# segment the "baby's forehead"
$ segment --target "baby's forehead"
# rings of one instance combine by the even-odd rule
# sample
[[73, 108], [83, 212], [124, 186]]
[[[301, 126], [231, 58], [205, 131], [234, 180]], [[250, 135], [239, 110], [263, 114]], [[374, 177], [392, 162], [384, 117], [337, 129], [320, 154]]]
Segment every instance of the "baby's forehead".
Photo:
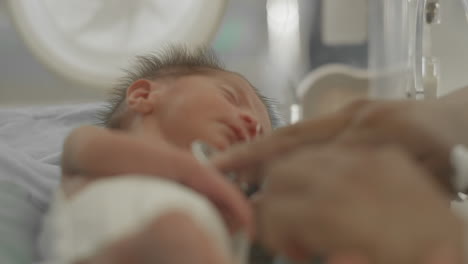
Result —
[[245, 77], [238, 73], [234, 72], [217, 69], [202, 69], [191, 74], [189, 74], [185, 77], [194, 76], [198, 76], [206, 78], [215, 81], [228, 84], [255, 92], [255, 89]]

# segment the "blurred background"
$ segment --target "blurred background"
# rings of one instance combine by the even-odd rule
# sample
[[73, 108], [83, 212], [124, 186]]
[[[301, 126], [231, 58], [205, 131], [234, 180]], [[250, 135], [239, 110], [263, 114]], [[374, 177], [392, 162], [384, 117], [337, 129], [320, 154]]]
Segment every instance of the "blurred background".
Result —
[[[291, 105], [298, 100], [297, 90], [313, 71], [326, 64], [350, 65], [353, 69], [366, 69], [369, 65], [369, 15], [370, 9], [367, 3], [374, 0], [269, 0], [232, 0], [226, 2], [226, 8], [214, 35], [210, 43], [216, 50], [227, 67], [244, 75], [257, 87], [267, 95], [276, 99], [281, 103], [280, 109], [283, 115], [291, 116]], [[40, 62], [27, 46], [14, 26], [14, 14], [8, 11], [7, 0], [0, 0], [0, 106], [18, 106], [36, 104], [55, 104], [100, 101], [106, 98], [106, 89], [80, 83], [62, 76]], [[466, 15], [460, 0], [443, 0], [438, 7], [440, 22], [431, 27], [431, 54], [438, 59], [438, 78], [437, 95], [443, 94], [468, 84], [468, 75], [466, 71], [468, 63], [468, 29]], [[346, 92], [336, 90], [324, 96], [315, 98], [315, 105], [330, 105], [333, 100], [345, 97], [367, 96], [367, 90]], [[344, 86], [352, 81], [336, 76], [330, 79], [334, 86]], [[354, 86], [366, 86], [364, 82], [355, 82]], [[206, 6], [206, 12], [210, 12], [210, 6]]]

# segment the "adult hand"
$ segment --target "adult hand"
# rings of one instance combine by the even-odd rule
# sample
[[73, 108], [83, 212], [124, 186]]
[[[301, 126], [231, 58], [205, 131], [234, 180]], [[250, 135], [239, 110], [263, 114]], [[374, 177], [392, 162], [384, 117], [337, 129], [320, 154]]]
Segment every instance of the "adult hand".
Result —
[[454, 145], [460, 143], [468, 143], [468, 121], [460, 110], [464, 108], [450, 100], [428, 101], [372, 101], [362, 100], [353, 103], [339, 111], [322, 117], [318, 119], [304, 121], [291, 126], [279, 129], [272, 134], [248, 145], [240, 145], [214, 158], [214, 163], [221, 171], [245, 170], [256, 171], [273, 158], [293, 150], [306, 147], [316, 147], [331, 144], [338, 144], [352, 146], [380, 147], [386, 145], [397, 145], [406, 151], [430, 171], [447, 192], [454, 193], [449, 177], [452, 173], [452, 167], [449, 159], [451, 150]]
[[370, 263], [383, 264], [398, 263], [402, 264], [427, 263], [441, 259], [442, 263], [462, 263], [461, 237], [463, 233], [460, 221], [451, 213], [448, 201], [438, 186], [428, 177], [425, 169], [415, 165], [405, 153], [395, 148], [375, 150], [330, 147], [295, 151], [266, 165], [260, 176], [265, 176], [264, 186], [256, 200], [258, 228], [260, 238], [269, 249], [298, 257], [303, 257], [315, 255], [330, 257], [330, 263], [334, 263], [344, 256], [353, 255], [361, 256]]

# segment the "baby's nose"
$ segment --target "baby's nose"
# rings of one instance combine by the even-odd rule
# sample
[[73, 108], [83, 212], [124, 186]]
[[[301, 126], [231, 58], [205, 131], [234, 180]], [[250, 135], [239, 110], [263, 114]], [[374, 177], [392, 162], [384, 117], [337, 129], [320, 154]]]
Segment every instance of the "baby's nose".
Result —
[[241, 114], [241, 118], [244, 123], [249, 139], [252, 139], [261, 134], [262, 134], [263, 130], [262, 126], [260, 124], [255, 118], [248, 114]]

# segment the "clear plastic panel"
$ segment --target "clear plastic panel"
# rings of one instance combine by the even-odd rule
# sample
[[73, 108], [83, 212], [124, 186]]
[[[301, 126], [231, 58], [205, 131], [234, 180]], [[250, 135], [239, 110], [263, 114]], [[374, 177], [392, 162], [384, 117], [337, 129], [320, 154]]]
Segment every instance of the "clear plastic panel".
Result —
[[423, 66], [414, 64], [422, 57], [422, 19], [424, 4], [425, 0], [409, 0], [405, 1], [383, 0], [374, 0], [369, 2], [369, 52], [368, 61], [371, 74], [370, 85], [370, 97], [375, 98], [383, 98], [392, 99], [405, 98], [420, 82], [419, 77], [415, 77], [416, 73], [412, 70]]
[[467, 20], [468, 20], [468, 0], [461, 0], [464, 6], [465, 10], [465, 12]]
[[[432, 26], [440, 23], [440, 17], [439, 0], [369, 0], [366, 6], [367, 24], [363, 25], [367, 33], [367, 42], [362, 45], [350, 45], [344, 44], [329, 46], [324, 43], [319, 43], [316, 38], [310, 38], [311, 70], [301, 81], [295, 89], [297, 101], [293, 103], [290, 109], [292, 122], [322, 114], [340, 107], [348, 103], [350, 99], [367, 96], [372, 98], [389, 99], [401, 99], [405, 98], [416, 99], [424, 97], [424, 88], [425, 84], [431, 84], [431, 97], [436, 97], [439, 79], [438, 62], [437, 57], [433, 57], [431, 44]], [[356, 10], [348, 10], [351, 6], [343, 5], [332, 10], [333, 17], [346, 15], [348, 19], [352, 19], [349, 14], [357, 14]], [[319, 25], [307, 31], [314, 32], [327, 29], [319, 19], [315, 19], [313, 25]], [[355, 56], [361, 53], [365, 47], [364, 62]], [[327, 15], [322, 6], [322, 13], [314, 15], [320, 18]], [[347, 24], [347, 19], [342, 22]]]

